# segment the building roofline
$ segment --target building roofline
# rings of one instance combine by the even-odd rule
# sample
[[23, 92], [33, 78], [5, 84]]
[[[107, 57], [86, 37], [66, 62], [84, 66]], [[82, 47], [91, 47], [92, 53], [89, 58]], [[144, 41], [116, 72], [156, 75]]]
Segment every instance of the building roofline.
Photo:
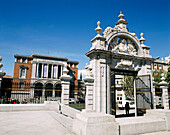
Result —
[[16, 58], [24, 58], [33, 59], [32, 55], [21, 55], [17, 54], [13, 56]]
[[74, 61], [68, 60], [67, 63], [79, 64], [79, 62], [78, 61]]
[[60, 57], [45, 55], [38, 54], [26, 55], [21, 55], [17, 54], [13, 56], [16, 58], [29, 58], [27, 59], [40, 58], [45, 59], [56, 60], [67, 61], [67, 63], [79, 64], [79, 62], [77, 61], [68, 60], [68, 59], [64, 57]]
[[41, 58], [54, 60], [58, 60], [67, 61], [68, 59], [64, 57], [60, 57], [52, 56], [37, 54], [33, 54], [33, 56], [32, 54], [33, 58]]

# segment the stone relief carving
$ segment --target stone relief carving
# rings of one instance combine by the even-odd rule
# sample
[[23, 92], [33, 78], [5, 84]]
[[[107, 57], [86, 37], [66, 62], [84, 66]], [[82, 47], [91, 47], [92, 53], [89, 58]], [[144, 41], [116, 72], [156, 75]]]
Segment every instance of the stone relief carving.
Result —
[[128, 53], [131, 55], [136, 55], [137, 53], [135, 48], [134, 47], [132, 42], [128, 39], [127, 38], [128, 48]]
[[114, 31], [114, 29], [109, 26], [108, 26], [103, 33], [104, 38], [105, 37], [110, 34], [110, 33]]
[[128, 67], [132, 66], [132, 61], [128, 60], [121, 59], [121, 61], [117, 63], [116, 68], [121, 67], [125, 67], [123, 66], [127, 67], [128, 65]]
[[[126, 39], [120, 38], [118, 41], [118, 45], [117, 42], [117, 38], [114, 38], [110, 45], [112, 46], [112, 51], [115, 52], [117, 51], [119, 53], [127, 53], [127, 52], [131, 55], [137, 55], [137, 52], [134, 46], [132, 41], [130, 39], [124, 40]], [[126, 42], [127, 40], [127, 44]]]

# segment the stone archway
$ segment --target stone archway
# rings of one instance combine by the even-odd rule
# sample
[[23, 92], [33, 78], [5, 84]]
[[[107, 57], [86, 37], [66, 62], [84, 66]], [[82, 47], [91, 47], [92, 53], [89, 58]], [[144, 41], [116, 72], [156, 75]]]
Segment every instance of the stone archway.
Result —
[[[155, 60], [150, 56], [149, 51], [150, 47], [143, 44], [145, 40], [143, 37], [143, 33], [141, 33], [141, 37], [142, 38], [138, 39], [135, 33], [130, 33], [126, 26], [128, 22], [124, 19], [124, 15], [120, 12], [119, 19], [114, 28], [108, 26], [103, 33], [103, 37], [100, 34], [102, 30], [100, 27], [100, 22], [97, 23], [98, 27], [94, 30], [97, 32], [97, 36], [91, 40], [92, 44], [91, 50], [85, 54], [90, 58], [90, 63], [88, 67], [87, 65], [88, 74], [85, 80], [88, 86], [86, 94], [86, 108], [90, 108], [98, 112], [102, 112], [112, 114], [111, 105], [112, 107], [112, 101], [111, 96], [113, 91], [111, 87], [112, 87], [111, 73], [116, 70], [122, 72], [135, 72], [135, 77], [139, 76], [144, 75], [150, 76], [151, 81], [152, 80], [151, 67], [151, 63]], [[141, 77], [143, 83], [147, 84], [147, 80], [142, 78]], [[150, 81], [150, 92], [152, 88], [152, 82]], [[134, 85], [135, 94], [136, 92], [136, 86]], [[89, 84], [88, 82], [92, 83], [94, 79], [94, 84]], [[89, 92], [90, 94], [92, 96], [89, 96]]]
[[55, 97], [60, 97], [61, 98], [62, 89], [61, 84], [56, 84], [55, 87]]
[[42, 97], [43, 84], [41, 83], [35, 83], [34, 93], [34, 97]]
[[45, 86], [45, 99], [46, 101], [52, 99], [52, 94], [53, 96], [52, 92], [53, 94], [53, 84], [51, 83], [47, 83]]

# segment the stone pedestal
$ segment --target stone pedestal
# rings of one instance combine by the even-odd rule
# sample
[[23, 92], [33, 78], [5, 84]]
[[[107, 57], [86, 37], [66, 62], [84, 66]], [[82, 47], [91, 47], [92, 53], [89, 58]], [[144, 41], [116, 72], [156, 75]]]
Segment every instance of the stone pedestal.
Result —
[[169, 108], [168, 94], [168, 86], [160, 86], [161, 89], [162, 87], [162, 100], [165, 111], [166, 110], [170, 109]]
[[146, 115], [144, 116], [148, 116], [153, 118], [153, 120], [155, 116], [155, 120], [157, 118], [163, 118], [161, 119], [165, 120], [166, 124], [166, 130], [169, 131], [170, 131], [170, 111], [168, 110], [158, 109], [155, 109], [151, 110], [147, 110]]
[[162, 98], [164, 109], [167, 110], [169, 109], [169, 105], [168, 94], [168, 84], [169, 83], [165, 82], [164, 74], [161, 74], [162, 78], [160, 79], [163, 80], [159, 83], [160, 87], [161, 89], [162, 87]]
[[100, 113], [96, 112], [89, 112], [85, 111], [87, 112], [78, 113], [77, 112], [76, 117], [73, 121], [73, 132], [77, 134], [78, 135], [118, 135], [118, 126], [115, 121], [115, 117], [111, 115], [107, 114]]
[[87, 77], [83, 80], [85, 81], [86, 90], [86, 94], [85, 107], [86, 110], [93, 110], [93, 94], [94, 80], [92, 77]]
[[69, 105], [69, 97], [70, 85], [70, 81], [72, 77], [69, 75], [66, 74], [69, 72], [67, 68], [67, 66], [65, 66], [63, 71], [63, 75], [60, 77], [61, 81], [62, 88], [61, 103], [61, 104], [68, 105]]

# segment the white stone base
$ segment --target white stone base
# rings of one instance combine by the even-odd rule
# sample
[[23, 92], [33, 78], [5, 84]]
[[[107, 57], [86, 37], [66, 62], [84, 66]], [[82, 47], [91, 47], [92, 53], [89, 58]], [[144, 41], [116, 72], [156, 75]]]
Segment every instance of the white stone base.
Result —
[[78, 135], [118, 135], [118, 125], [116, 124], [114, 116], [106, 114], [99, 113], [95, 112], [81, 112], [83, 113], [76, 114], [76, 118], [73, 121], [73, 132], [77, 134]]
[[157, 118], [161, 118], [165, 120], [166, 122], [166, 130], [170, 131], [170, 110], [158, 109], [154, 109], [152, 110], [148, 110], [145, 116], [148, 116]]

